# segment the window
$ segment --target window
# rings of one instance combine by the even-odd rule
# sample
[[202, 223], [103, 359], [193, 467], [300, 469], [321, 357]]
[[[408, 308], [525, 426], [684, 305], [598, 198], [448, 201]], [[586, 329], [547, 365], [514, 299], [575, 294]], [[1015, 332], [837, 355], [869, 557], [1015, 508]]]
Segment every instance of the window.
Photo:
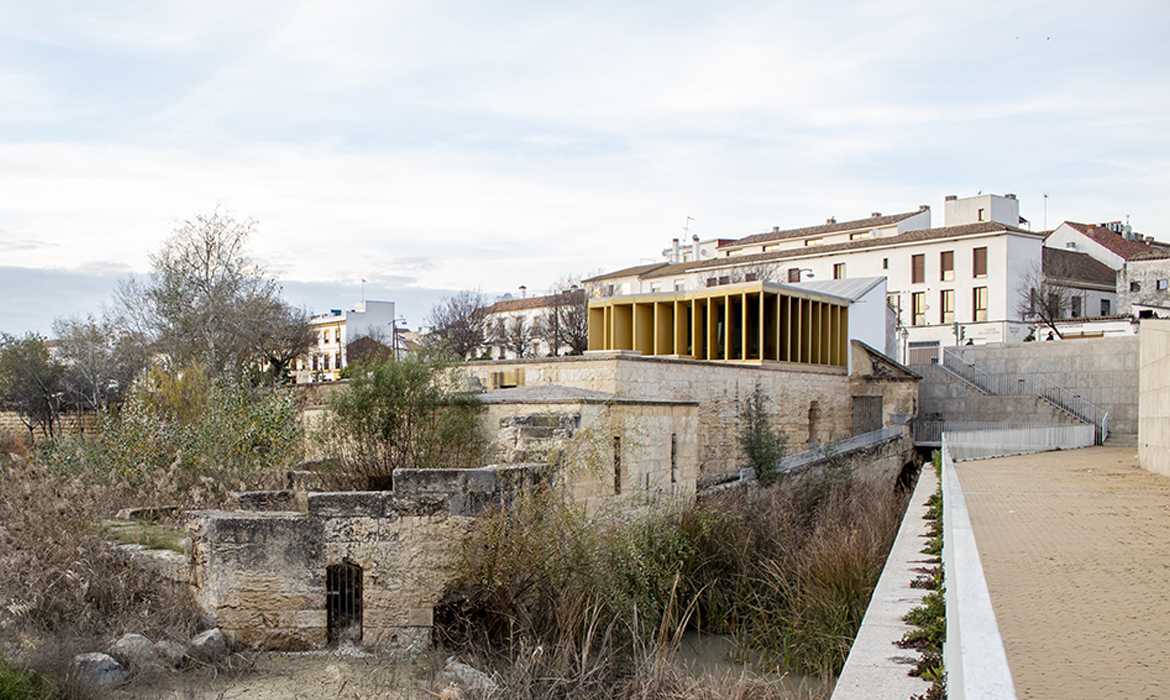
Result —
[[941, 290], [940, 297], [940, 322], [946, 324], [955, 322], [954, 311], [955, 294], [954, 290]]
[[978, 211], [977, 220], [981, 222], [985, 220], [985, 209], [983, 208], [979, 208]]
[[676, 279], [674, 282], [674, 287], [675, 291], [683, 291], [685, 288], [685, 279]]
[[335, 342], [340, 343], [340, 338], [341, 334], [340, 332], [340, 328], [335, 328], [334, 334], [334, 338]]
[[987, 321], [988, 297], [988, 287], [977, 287], [973, 289], [973, 321], [978, 322]]
[[834, 263], [833, 270], [833, 279], [845, 279], [846, 275], [845, 268], [845, 263]]
[[943, 251], [940, 255], [941, 281], [954, 281], [954, 251]]
[[805, 239], [805, 245], [810, 247], [813, 246], [819, 246], [823, 244], [823, 238], [818, 237], [818, 238]]
[[671, 483], [677, 483], [677, 455], [678, 451], [677, 438], [677, 434], [671, 434], [670, 463]]
[[1129, 285], [1129, 292], [1140, 292], [1141, 288], [1141, 283], [1138, 281], [1131, 281]]
[[801, 272], [800, 268], [789, 268], [787, 272], [787, 279], [789, 283], [799, 283], [801, 280]]
[[882, 269], [888, 269], [889, 265], [889, 261], [888, 258], [883, 258]]
[[341, 362], [341, 352], [335, 352], [334, 357], [334, 369], [342, 369]]
[[915, 284], [919, 284], [925, 281], [925, 254], [912, 255], [911, 273], [912, 277], [911, 282]]
[[706, 286], [709, 287], [715, 287], [717, 284], [717, 279], [715, 278], [707, 278], [706, 281]]
[[719, 285], [725, 285], [730, 284], [730, 276], [721, 276], [718, 281]]
[[621, 495], [622, 478], [621, 441], [621, 436], [613, 436], [613, 456], [614, 482], [614, 495]]
[[912, 294], [912, 325], [919, 326], [926, 324], [926, 313], [925, 292], [916, 292]]
[[312, 370], [317, 372], [319, 363], [319, 355], [312, 355]]
[[1159, 279], [1156, 283], [1156, 290], [1166, 290], [1170, 284], [1170, 280], [1164, 279]]
[[661, 282], [652, 282], [650, 286], [650, 291], [653, 293], [660, 292], [662, 287]]
[[759, 273], [755, 272], [749, 272], [744, 275], [744, 282], [753, 282], [759, 280]]
[[987, 277], [987, 247], [980, 247], [973, 250], [973, 276], [977, 278]]
[[1071, 309], [1071, 317], [1077, 318], [1082, 316], [1082, 297], [1078, 296], [1072, 296], [1070, 305]]
[[1107, 316], [1111, 314], [1111, 303], [1109, 299], [1102, 299], [1100, 305], [1100, 316]]
[[887, 296], [887, 302], [889, 306], [897, 311], [900, 318], [901, 308], [901, 303], [900, 294], [896, 293], [889, 293]]

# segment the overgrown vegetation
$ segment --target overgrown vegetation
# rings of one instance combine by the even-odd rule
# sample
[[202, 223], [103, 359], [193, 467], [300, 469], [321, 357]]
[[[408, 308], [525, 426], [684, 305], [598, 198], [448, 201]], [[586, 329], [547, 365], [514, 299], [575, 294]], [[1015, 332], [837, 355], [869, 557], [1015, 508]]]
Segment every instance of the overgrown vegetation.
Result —
[[186, 507], [217, 507], [231, 491], [278, 486], [284, 469], [299, 459], [302, 445], [301, 429], [290, 389], [259, 389], [229, 374], [212, 381], [200, 365], [190, 364], [173, 373], [154, 369], [132, 390], [123, 405], [100, 416], [100, 437], [85, 440], [69, 435], [38, 444], [39, 457], [56, 478], [82, 477], [137, 499], [139, 505], [181, 503]]
[[734, 635], [745, 660], [751, 657], [760, 668], [825, 675], [840, 671], [896, 532], [904, 503], [851, 479], [823, 483], [820, 477], [792, 478], [775, 487], [727, 492], [695, 504], [646, 508], [635, 514], [612, 513], [589, 519], [554, 489], [534, 490], [512, 508], [480, 519], [474, 527], [436, 620], [438, 640], [462, 653], [509, 669], [521, 664], [533, 679], [521, 697], [634, 697], [615, 690], [660, 654], [670, 654], [672, 641], [686, 628]]
[[325, 475], [333, 488], [363, 490], [388, 489], [392, 487], [392, 472], [398, 468], [465, 468], [478, 466], [489, 445], [480, 428], [478, 415], [482, 408], [477, 396], [465, 389], [451, 357], [420, 352], [412, 352], [398, 359], [347, 367], [348, 384], [332, 392], [329, 401], [330, 412], [318, 430], [318, 442], [330, 465]]
[[940, 475], [940, 486], [927, 502], [929, 507], [925, 518], [929, 520], [928, 540], [922, 552], [932, 557], [932, 566], [913, 582], [911, 586], [928, 589], [921, 605], [911, 610], [903, 619], [916, 627], [904, 635], [900, 644], [903, 648], [914, 648], [922, 655], [911, 673], [933, 683], [926, 694], [914, 697], [910, 700], [942, 700], [946, 698], [946, 677], [943, 661], [942, 651], [946, 636], [946, 618], [945, 585], [941, 560], [943, 541], [942, 525], [943, 519], [943, 501], [941, 487], [941, 455], [937, 450], [933, 457], [933, 466]]
[[[103, 648], [124, 632], [144, 633], [154, 639], [186, 640], [197, 630], [198, 614], [187, 587], [174, 584], [129, 563], [115, 552], [98, 524], [113, 511], [131, 503], [131, 496], [85, 473], [67, 477], [33, 461], [25, 461], [10, 439], [0, 455], [0, 555], [0, 636], [9, 655], [19, 654], [19, 664], [10, 661], [0, 672], [18, 679], [24, 666], [56, 678], [64, 678], [72, 655]], [[52, 683], [53, 693], [66, 693], [67, 686]], [[50, 693], [50, 683], [27, 687]]]

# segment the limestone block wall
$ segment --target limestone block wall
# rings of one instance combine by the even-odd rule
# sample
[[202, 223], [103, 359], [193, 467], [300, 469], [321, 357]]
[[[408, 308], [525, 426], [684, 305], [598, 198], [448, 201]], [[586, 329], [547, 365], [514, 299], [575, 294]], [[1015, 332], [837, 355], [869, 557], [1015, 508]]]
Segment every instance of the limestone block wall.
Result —
[[510, 403], [488, 402], [483, 421], [488, 432], [495, 435], [496, 459], [501, 463], [538, 461], [548, 465], [558, 464], [575, 500], [588, 503], [595, 499], [638, 491], [684, 495], [694, 494], [698, 475], [698, 407], [692, 402], [639, 402], [628, 400], [615, 400], [610, 402]]
[[1138, 430], [1139, 358], [1140, 334], [1135, 336], [1072, 339], [1063, 341], [1020, 343], [997, 346], [964, 346], [957, 349], [962, 358], [990, 374], [1038, 374], [1061, 386], [1073, 391], [1097, 406], [1109, 412], [1110, 433], [1134, 435]]
[[737, 440], [740, 410], [758, 384], [770, 400], [775, 423], [789, 438], [790, 451], [803, 449], [809, 444], [851, 435], [852, 407], [850, 381], [844, 368], [806, 368], [777, 364], [766, 366], [681, 360], [616, 354], [558, 358], [470, 363], [466, 370], [486, 387], [492, 386], [492, 373], [509, 372], [520, 386], [557, 385], [612, 393], [623, 399], [640, 400], [686, 401], [698, 403], [696, 437], [699, 473], [703, 475], [731, 472], [742, 465], [742, 454]]
[[[308, 494], [306, 513], [286, 511], [194, 511], [188, 526], [197, 602], [216, 618], [219, 627], [234, 644], [264, 649], [305, 649], [324, 646], [331, 637], [354, 639], [363, 645], [393, 652], [425, 647], [430, 639], [434, 607], [441, 598], [456, 548], [451, 545], [463, 538], [475, 515], [491, 503], [504, 500], [531, 477], [531, 470], [398, 470], [393, 491]], [[330, 596], [339, 592], [327, 590], [328, 568], [340, 565], [357, 566], [357, 622], [330, 630]], [[240, 502], [281, 504], [287, 499], [251, 497]]]
[[1140, 375], [1138, 445], [1139, 463], [1144, 469], [1170, 477], [1170, 320], [1158, 320], [1150, 319], [1141, 321], [1140, 340]]

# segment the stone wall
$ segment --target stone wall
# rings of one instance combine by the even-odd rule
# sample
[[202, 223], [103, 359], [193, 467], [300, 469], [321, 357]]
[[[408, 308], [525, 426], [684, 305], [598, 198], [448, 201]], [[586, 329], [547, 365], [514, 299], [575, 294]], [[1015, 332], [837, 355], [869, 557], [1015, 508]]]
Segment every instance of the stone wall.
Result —
[[1139, 336], [1073, 339], [1061, 341], [1009, 344], [1001, 346], [965, 346], [956, 349], [961, 357], [989, 374], [1037, 374], [1075, 393], [1109, 413], [1110, 434], [1133, 435], [1138, 432]]
[[[87, 410], [79, 414], [71, 411], [63, 414], [59, 417], [59, 424], [54, 428], [66, 435], [80, 435], [84, 432], [89, 433], [96, 432], [100, 417], [98, 412]], [[29, 438], [29, 430], [20, 419], [17, 413], [10, 411], [0, 411], [0, 437], [7, 435], [19, 438], [27, 442]], [[33, 434], [34, 441], [49, 439], [47, 433], [39, 428]]]
[[492, 395], [513, 390], [485, 393], [486, 410], [483, 420], [489, 433], [495, 435], [495, 459], [500, 463], [537, 461], [560, 466], [573, 498], [594, 510], [597, 499], [635, 492], [686, 496], [694, 493], [698, 474], [698, 406], [692, 402], [646, 402], [627, 399], [540, 401], [533, 397], [500, 400]]
[[1140, 380], [1138, 442], [1139, 463], [1144, 469], [1170, 477], [1170, 320], [1143, 320], [1141, 324], [1140, 341]]
[[[215, 616], [220, 629], [234, 644], [264, 649], [303, 649], [324, 646], [329, 639], [329, 596], [339, 592], [326, 590], [328, 567], [340, 565], [358, 566], [358, 625], [334, 630], [335, 638], [359, 640], [365, 646], [393, 652], [425, 647], [429, 643], [434, 607], [441, 597], [455, 551], [452, 545], [462, 538], [476, 515], [491, 503], [506, 500], [533, 473], [528, 468], [460, 470], [398, 470], [393, 492], [310, 493], [306, 513], [283, 511], [194, 511], [188, 526], [197, 600], [205, 611]], [[286, 498], [252, 497], [241, 499], [246, 503], [288, 503]]]
[[626, 354], [592, 354], [588, 356], [471, 363], [467, 367], [468, 373], [490, 389], [494, 375], [505, 375], [519, 386], [556, 385], [610, 393], [624, 399], [641, 400], [687, 401], [698, 403], [696, 446], [700, 474], [720, 474], [740, 468], [742, 460], [738, 439], [739, 412], [758, 384], [770, 399], [775, 423], [788, 436], [790, 449], [804, 449], [809, 443], [852, 435], [852, 404], [850, 379], [843, 368], [798, 368], [780, 365], [761, 366], [634, 356]]

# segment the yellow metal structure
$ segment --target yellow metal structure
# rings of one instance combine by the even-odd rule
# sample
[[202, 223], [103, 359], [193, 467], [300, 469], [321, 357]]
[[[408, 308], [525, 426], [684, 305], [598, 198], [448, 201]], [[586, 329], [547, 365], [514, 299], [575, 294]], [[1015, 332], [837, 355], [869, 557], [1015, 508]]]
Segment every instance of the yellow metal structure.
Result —
[[848, 361], [848, 300], [789, 287], [760, 282], [714, 287], [696, 292], [675, 292], [615, 297], [592, 300], [589, 305], [589, 350], [621, 350], [638, 351], [645, 355], [671, 356], [701, 360], [758, 364], [780, 362], [845, 367]]

